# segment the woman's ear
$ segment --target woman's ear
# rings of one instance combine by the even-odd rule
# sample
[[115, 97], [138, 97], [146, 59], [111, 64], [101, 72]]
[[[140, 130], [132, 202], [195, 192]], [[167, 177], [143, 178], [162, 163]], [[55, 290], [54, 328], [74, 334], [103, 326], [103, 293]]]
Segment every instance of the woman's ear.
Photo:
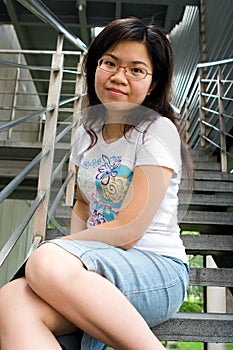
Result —
[[155, 82], [152, 82], [148, 91], [147, 95], [150, 95], [151, 91], [154, 89], [157, 84], [157, 82], [153, 81]]

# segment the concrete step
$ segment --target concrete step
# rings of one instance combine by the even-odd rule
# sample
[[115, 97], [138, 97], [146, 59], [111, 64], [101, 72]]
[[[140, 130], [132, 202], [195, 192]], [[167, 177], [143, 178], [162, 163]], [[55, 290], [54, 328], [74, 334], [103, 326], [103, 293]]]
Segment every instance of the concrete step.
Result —
[[207, 255], [232, 254], [233, 250], [233, 240], [232, 235], [226, 236], [228, 235], [222, 235], [220, 231], [218, 235], [192, 234], [182, 234], [181, 237], [185, 247], [188, 254], [192, 254], [194, 255], [198, 254], [203, 255]]
[[[232, 235], [228, 235], [230, 236], [220, 234], [218, 235], [193, 234], [192, 234], [181, 234], [181, 238], [188, 254], [197, 255], [197, 254], [202, 255], [216, 255], [223, 254], [227, 255], [232, 253], [233, 249], [233, 242]], [[48, 229], [46, 233], [46, 239], [53, 239], [62, 236], [63, 232], [58, 229]]]
[[222, 181], [226, 181], [233, 182], [233, 173], [224, 173], [216, 171], [210, 171], [200, 170], [196, 170], [195, 173], [195, 180], [209, 180]]
[[[2, 160], [6, 159], [7, 160], [31, 160], [40, 152], [42, 147], [42, 143], [40, 142], [34, 142], [12, 141], [0, 141], [0, 159]], [[56, 152], [58, 156], [62, 153], [67, 152], [70, 148], [70, 143], [60, 142], [56, 144]]]
[[202, 206], [204, 211], [204, 207], [208, 206], [219, 207], [232, 207], [233, 205], [233, 197], [230, 193], [225, 195], [221, 193], [209, 194], [193, 193], [188, 196], [187, 194], [180, 192], [179, 195], [179, 203], [180, 207], [183, 205]]
[[152, 330], [157, 337], [161, 340], [173, 341], [196, 342], [201, 341], [199, 342], [229, 343], [233, 342], [233, 314], [213, 313], [178, 313], [167, 321], [157, 326], [152, 328]]
[[[178, 212], [179, 224], [182, 231], [197, 231], [203, 234], [219, 234], [219, 232], [225, 232], [226, 235], [232, 233], [233, 219], [233, 212], [215, 212], [193, 211], [195, 210], [189, 211], [179, 210]], [[55, 213], [55, 217], [59, 225], [63, 227], [69, 227], [70, 223], [71, 212], [71, 208], [67, 207], [58, 207]]]
[[[4, 178], [4, 177], [8, 178], [12, 178], [16, 176], [22, 171], [23, 171], [30, 162], [31, 161], [19, 160], [0, 160], [0, 178]], [[31, 171], [27, 176], [27, 179], [35, 179], [38, 177], [39, 169], [39, 162]], [[60, 163], [56, 160], [53, 165], [53, 166], [55, 170], [56, 166]], [[61, 161], [64, 155], [60, 154], [60, 158], [59, 161]]]
[[210, 162], [195, 162], [194, 165], [195, 170], [207, 170], [211, 171], [215, 170], [216, 171], [220, 171], [221, 169], [220, 163]]
[[[233, 182], [229, 181], [225, 181], [207, 180], [196, 180], [194, 184], [193, 191], [204, 191], [211, 192], [229, 192], [231, 195], [233, 192]], [[185, 190], [187, 191], [187, 189], [186, 185], [182, 180], [180, 187], [180, 191]]]
[[[178, 214], [178, 218], [181, 224], [182, 223], [190, 223], [212, 225], [228, 225], [233, 226], [233, 212], [217, 212], [191, 211], [187, 211], [179, 210]], [[56, 208], [55, 216], [56, 218], [60, 220], [60, 219], [64, 220], [69, 221], [71, 216], [71, 208], [66, 206], [60, 206]]]
[[194, 163], [199, 162], [208, 162], [213, 163], [217, 162], [217, 157], [215, 156], [210, 156], [209, 154], [196, 152], [190, 152], [191, 157]]
[[[159, 325], [151, 328], [153, 332], [160, 340], [173, 341], [196, 342], [203, 342], [229, 343], [233, 342], [233, 314], [213, 313], [177, 313], [169, 320]], [[59, 343], [69, 350], [80, 350], [80, 333], [76, 332], [74, 333], [57, 337]]]
[[231, 268], [191, 268], [190, 271], [190, 277], [189, 281], [190, 285], [199, 286], [205, 286], [226, 287], [233, 287], [233, 269]]
[[233, 226], [233, 212], [214, 212], [194, 211], [185, 211], [185, 212], [181, 210], [178, 214], [179, 221], [180, 219], [182, 223], [188, 223], [192, 224], [193, 223], [197, 223], [209, 225], [228, 225]]

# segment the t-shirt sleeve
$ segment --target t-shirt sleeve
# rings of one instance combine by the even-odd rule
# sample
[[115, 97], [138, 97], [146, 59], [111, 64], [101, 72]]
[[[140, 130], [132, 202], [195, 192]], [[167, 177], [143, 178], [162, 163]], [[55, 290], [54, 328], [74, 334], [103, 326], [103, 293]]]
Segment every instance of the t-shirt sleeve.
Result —
[[174, 124], [167, 118], [163, 117], [160, 117], [153, 122], [153, 123], [149, 125], [144, 136], [142, 136], [137, 148], [136, 162], [136, 166], [141, 165], [155, 165], [167, 167], [173, 170], [177, 175], [181, 167], [181, 143], [179, 134]]
[[90, 144], [90, 138], [83, 126], [80, 126], [77, 130], [74, 136], [74, 141], [71, 147], [71, 152], [70, 159], [75, 165], [80, 166], [81, 159], [83, 155], [83, 154]]

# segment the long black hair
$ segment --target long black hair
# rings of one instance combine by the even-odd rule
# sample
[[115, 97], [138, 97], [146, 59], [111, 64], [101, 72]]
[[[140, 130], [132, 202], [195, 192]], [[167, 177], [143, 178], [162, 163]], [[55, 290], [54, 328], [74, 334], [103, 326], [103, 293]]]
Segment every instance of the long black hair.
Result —
[[[170, 103], [171, 97], [171, 90], [174, 67], [174, 57], [172, 47], [165, 33], [160, 27], [153, 23], [146, 24], [143, 20], [133, 17], [131, 18], [118, 19], [109, 23], [92, 42], [84, 59], [83, 64], [83, 70], [86, 76], [86, 96], [83, 100], [83, 107], [87, 108], [92, 106], [101, 105], [101, 101], [97, 97], [95, 89], [95, 74], [97, 66], [97, 62], [109, 48], [111, 48], [124, 41], [136, 41], [145, 44], [153, 66], [152, 84], [152, 88], [149, 95], [147, 95], [141, 105], [146, 107], [160, 115], [169, 119], [176, 125], [177, 129], [181, 135], [179, 124], [179, 119]], [[99, 121], [100, 126], [103, 122], [103, 112], [93, 116], [87, 113], [87, 117], [84, 121], [84, 125], [91, 138], [91, 147], [96, 143], [97, 137], [93, 127]], [[188, 153], [184, 142], [181, 137], [182, 142], [181, 153], [185, 172], [188, 177], [191, 177], [192, 167], [192, 163]], [[133, 123], [126, 123], [124, 131], [126, 133], [130, 129], [134, 128], [142, 122], [141, 115], [133, 119]], [[155, 113], [145, 113], [142, 119], [152, 120]]]

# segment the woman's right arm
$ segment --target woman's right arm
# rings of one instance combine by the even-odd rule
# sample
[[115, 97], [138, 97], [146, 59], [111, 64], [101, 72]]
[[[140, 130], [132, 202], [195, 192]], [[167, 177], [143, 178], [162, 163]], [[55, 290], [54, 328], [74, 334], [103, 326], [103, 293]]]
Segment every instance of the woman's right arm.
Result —
[[[74, 206], [72, 211], [71, 222], [70, 234], [79, 232], [86, 229], [87, 227], [86, 223], [89, 216], [89, 205], [85, 199], [84, 198], [79, 188], [78, 183], [77, 185], [77, 199]], [[78, 167], [76, 167], [76, 175], [78, 172]]]

